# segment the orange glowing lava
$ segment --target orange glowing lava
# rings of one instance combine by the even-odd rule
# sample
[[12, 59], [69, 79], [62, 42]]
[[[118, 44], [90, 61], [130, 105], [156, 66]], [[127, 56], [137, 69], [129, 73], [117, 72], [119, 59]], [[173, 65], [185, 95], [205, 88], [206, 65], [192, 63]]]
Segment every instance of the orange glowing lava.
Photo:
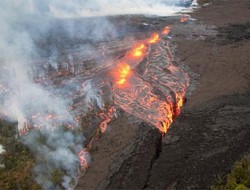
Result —
[[184, 101], [182, 95], [178, 94], [176, 96], [176, 115], [178, 116], [180, 113], [182, 105], [183, 107]]
[[175, 105], [176, 107], [174, 111], [173, 106], [172, 104], [169, 104], [169, 107], [167, 116], [167, 120], [164, 122], [163, 123], [163, 129], [158, 127], [161, 132], [166, 133], [172, 122], [173, 122], [173, 118], [179, 115], [181, 111], [181, 107], [182, 107], [184, 103], [184, 99], [182, 95], [180, 94], [176, 94], [176, 105]]
[[[171, 26], [167, 26], [159, 33], [154, 33], [143, 43], [137, 45], [129, 51], [128, 56], [124, 59], [126, 63], [121, 64], [116, 67], [115, 73], [116, 81], [116, 85], [113, 92], [115, 104], [120, 106], [125, 111], [155, 126], [162, 134], [166, 133], [174, 119], [174, 118], [180, 114], [180, 110], [184, 102], [185, 90], [188, 85], [189, 78], [182, 69], [172, 64], [173, 58], [172, 52], [164, 47], [162, 43], [158, 43], [162, 39], [159, 37], [168, 35], [171, 30]], [[144, 64], [139, 61], [147, 55], [147, 61], [145, 65], [145, 69], [143, 74], [143, 78], [133, 75], [133, 82], [127, 89], [120, 88], [120, 85], [126, 84], [128, 80], [128, 76], [131, 70], [130, 66], [134, 66], [136, 61], [138, 61], [137, 65]], [[166, 101], [158, 96], [152, 89], [157, 90], [165, 95]], [[100, 124], [100, 128], [106, 130], [106, 123], [104, 122]], [[174, 92], [175, 97], [169, 94]], [[186, 16], [183, 20], [184, 21], [188, 19]], [[154, 47], [149, 47], [155, 43]], [[165, 69], [169, 71], [165, 74]], [[164, 57], [167, 59], [159, 59]]]
[[99, 116], [102, 120], [101, 124], [99, 126], [102, 133], [105, 133], [107, 129], [108, 125], [108, 124], [112, 119], [115, 114], [116, 110], [113, 106], [109, 108], [106, 113], [104, 112], [100, 113]]
[[23, 125], [23, 128], [21, 129], [19, 129], [19, 135], [22, 136], [26, 135], [29, 131], [30, 130], [30, 126], [28, 124], [26, 120]]
[[129, 76], [131, 73], [131, 68], [129, 64], [125, 63], [120, 63], [122, 64], [118, 64], [116, 74], [116, 83], [119, 85], [125, 85], [127, 82], [127, 80]]
[[158, 127], [158, 128], [161, 132], [166, 133], [168, 129], [173, 121], [173, 118], [172, 105], [169, 105], [169, 110], [168, 111], [166, 120], [163, 122], [163, 129], [162, 127]]
[[164, 27], [164, 29], [162, 31], [163, 36], [164, 35], [168, 35], [170, 33], [171, 29], [169, 26], [168, 26]]
[[182, 23], [187, 21], [188, 20], [190, 19], [187, 17], [183, 17], [181, 18], [180, 19], [181, 24]]
[[51, 120], [56, 117], [56, 116], [52, 114], [49, 114], [45, 116], [45, 120], [49, 121], [50, 120]]
[[80, 161], [81, 168], [84, 169], [88, 168], [89, 167], [87, 158], [89, 157], [89, 154], [86, 148], [82, 149], [78, 154], [78, 157]]
[[159, 35], [157, 33], [153, 33], [155, 34], [152, 34], [150, 38], [148, 39], [148, 43], [151, 44], [157, 43], [160, 39]]
[[130, 55], [133, 57], [139, 58], [144, 56], [144, 53], [146, 49], [146, 46], [143, 44], [139, 44], [137, 45], [131, 50]]

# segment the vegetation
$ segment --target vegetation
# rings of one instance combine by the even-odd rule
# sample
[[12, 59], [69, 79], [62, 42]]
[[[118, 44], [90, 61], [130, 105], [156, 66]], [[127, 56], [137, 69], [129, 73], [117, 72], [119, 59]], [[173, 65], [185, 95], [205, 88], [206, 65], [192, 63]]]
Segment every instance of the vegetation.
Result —
[[226, 181], [226, 183], [223, 183], [222, 180], [219, 180], [219, 181], [216, 185], [212, 186], [212, 189], [215, 190], [249, 190], [250, 188], [250, 154], [246, 156], [240, 161], [236, 162], [230, 174], [228, 174]]
[[62, 170], [58, 169], [55, 169], [52, 174], [51, 176], [51, 180], [56, 186], [60, 186], [60, 185], [62, 181], [62, 179], [65, 174]]
[[[25, 145], [23, 144], [22, 139], [18, 137], [17, 127], [17, 123], [12, 123], [0, 120], [0, 143], [6, 151], [3, 155], [0, 155], [0, 164], [4, 165], [4, 167], [0, 169], [0, 190], [12, 190], [16, 189], [25, 190], [27, 189], [32, 190], [38, 190], [43, 188], [35, 182], [35, 178], [33, 170], [34, 166], [39, 162], [47, 162], [41, 155], [37, 161], [34, 154], [34, 150], [30, 149]], [[99, 139], [102, 134], [99, 128], [100, 118], [97, 118], [98, 112], [95, 110], [89, 112], [86, 116], [81, 117], [81, 127], [76, 130], [70, 131], [76, 135], [76, 136], [83, 133], [83, 131], [88, 132], [89, 142], [92, 138]], [[53, 170], [50, 176], [49, 180], [54, 183], [54, 187], [60, 188], [62, 180], [66, 173], [61, 169], [57, 167], [51, 169]], [[46, 137], [41, 133], [37, 130], [36, 139], [38, 144], [46, 144]], [[105, 103], [105, 111], [110, 107], [110, 103]], [[66, 131], [71, 129], [62, 126], [60, 130]], [[89, 151], [95, 151], [95, 147], [88, 147]], [[72, 150], [74, 149], [72, 146]]]
[[[33, 171], [34, 166], [38, 163], [46, 165], [47, 160], [43, 158], [43, 155], [39, 156], [39, 159], [36, 159], [34, 153], [36, 153], [23, 144], [21, 141], [22, 138], [18, 138], [16, 127], [16, 123], [10, 123], [0, 120], [0, 142], [4, 147], [7, 152], [0, 156], [0, 164], [2, 164], [6, 167], [0, 169], [0, 190], [13, 190], [17, 189], [24, 190], [39, 190], [43, 188], [34, 181], [35, 177]], [[66, 174], [64, 170], [55, 166], [51, 165], [53, 171], [50, 175], [48, 172], [48, 176], [50, 176], [49, 180], [53, 183], [54, 187], [59, 187], [57, 188], [62, 189], [61, 183], [63, 178]], [[37, 142], [42, 145], [46, 145], [46, 138], [43, 134], [38, 131], [34, 131], [36, 132]], [[69, 130], [67, 127], [63, 126], [59, 129], [65, 131]], [[77, 133], [80, 131], [70, 131], [73, 133]], [[74, 149], [72, 146], [72, 150]]]
[[2, 163], [6, 167], [0, 170], [0, 189], [6, 190], [11, 189], [11, 190], [16, 189], [22, 189], [37, 190], [42, 188], [34, 182], [32, 170], [35, 160], [28, 149], [16, 138], [16, 131], [15, 124], [2, 121], [0, 121], [0, 143], [5, 147], [6, 151], [5, 155], [1, 155], [2, 159], [1, 165]]

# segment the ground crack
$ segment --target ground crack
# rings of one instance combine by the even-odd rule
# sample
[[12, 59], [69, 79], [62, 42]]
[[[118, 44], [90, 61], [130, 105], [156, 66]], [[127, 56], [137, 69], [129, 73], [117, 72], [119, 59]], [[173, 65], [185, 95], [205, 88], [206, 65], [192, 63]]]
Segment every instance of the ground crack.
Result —
[[149, 169], [147, 178], [144, 185], [142, 189], [146, 189], [149, 185], [149, 179], [151, 175], [150, 174], [154, 164], [158, 159], [160, 156], [162, 149], [162, 141], [163, 137], [160, 137], [158, 140], [157, 144], [156, 142], [156, 148], [154, 156], [152, 159], [151, 164]]

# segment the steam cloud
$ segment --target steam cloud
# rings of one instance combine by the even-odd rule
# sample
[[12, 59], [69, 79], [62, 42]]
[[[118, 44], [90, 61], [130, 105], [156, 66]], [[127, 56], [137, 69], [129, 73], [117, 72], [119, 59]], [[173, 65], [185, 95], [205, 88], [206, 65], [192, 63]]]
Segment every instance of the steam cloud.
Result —
[[136, 14], [156, 15], [159, 16], [167, 16], [175, 13], [183, 8], [183, 6], [190, 6], [193, 0], [157, 0], [153, 1], [149, 0], [121, 0], [117, 1], [113, 0], [87, 0], [83, 2], [79, 1], [73, 1], [75, 2], [69, 1], [68, 3], [58, 6], [53, 4], [50, 6], [51, 10], [56, 16], [61, 17], [67, 17], [82, 16], [86, 17], [99, 16], [113, 15]]
[[[51, 128], [55, 125], [54, 121], [43, 119], [46, 115], [51, 113], [61, 117], [55, 118], [57, 125], [61, 125], [70, 124], [77, 125], [72, 115], [68, 110], [73, 100], [60, 97], [54, 88], [46, 88], [40, 84], [34, 82], [35, 73], [41, 73], [40, 68], [34, 63], [36, 59], [40, 59], [41, 55], [52, 57], [58, 53], [58, 48], [52, 44], [49, 53], [41, 51], [37, 47], [36, 42], [40, 40], [56, 27], [60, 28], [71, 38], [77, 37], [83, 39], [94, 40], [101, 40], [109, 36], [115, 36], [115, 27], [104, 18], [93, 19], [93, 21], [82, 26], [75, 27], [74, 23], [68, 22], [63, 25], [57, 25], [56, 19], [61, 18], [68, 18], [131, 14], [139, 14], [168, 15], [180, 10], [182, 5], [190, 4], [190, 1], [184, 0], [122, 0], [118, 1], [112, 0], [88, 0], [84, 1], [78, 0], [71, 1], [43, 0], [0, 0], [0, 52], [0, 114], [5, 116], [12, 121], [17, 121], [19, 130], [23, 129], [26, 119], [37, 113], [34, 125], [41, 127], [39, 132], [32, 131], [23, 137], [23, 142], [30, 147], [32, 151], [36, 153], [37, 158], [43, 158], [47, 160], [48, 165], [44, 165], [38, 160], [38, 165], [34, 168], [37, 182], [43, 185], [45, 190], [54, 186], [49, 179], [51, 172], [51, 167], [58, 168], [62, 168], [65, 172], [64, 180], [61, 185], [65, 188], [69, 188], [69, 183], [71, 179], [76, 177], [76, 173], [79, 161], [76, 155], [83, 147], [84, 138], [78, 134], [61, 129], [54, 129], [51, 133]], [[91, 88], [91, 83], [87, 82], [84, 87], [84, 92], [88, 100], [91, 102], [95, 101], [99, 107], [103, 107], [101, 98], [96, 91]], [[43, 146], [38, 143], [42, 135], [45, 141]], [[52, 66], [56, 67], [55, 61], [51, 58]]]
[[83, 88], [83, 92], [88, 103], [92, 104], [90, 105], [95, 105], [95, 104], [101, 109], [103, 108], [103, 104], [102, 97], [99, 95], [98, 90], [93, 87], [91, 83], [91, 80], [88, 80], [82, 84]]

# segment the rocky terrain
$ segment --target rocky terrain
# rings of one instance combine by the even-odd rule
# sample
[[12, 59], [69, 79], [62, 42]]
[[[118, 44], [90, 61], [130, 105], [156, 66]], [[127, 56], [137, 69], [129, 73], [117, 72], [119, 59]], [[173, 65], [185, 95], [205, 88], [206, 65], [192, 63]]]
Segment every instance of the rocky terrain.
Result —
[[147, 128], [141, 124], [139, 133], [136, 140], [133, 140], [131, 144], [125, 148], [110, 169], [109, 175], [97, 189], [208, 189], [218, 177], [229, 171], [236, 160], [240, 159], [243, 154], [249, 151], [250, 142], [249, 137], [250, 133], [248, 124], [250, 123], [249, 95], [231, 95], [222, 97], [205, 104], [190, 108], [186, 107], [183, 111], [180, 117], [176, 119], [166, 136], [162, 140], [160, 135], [154, 130]]
[[[78, 132], [86, 137], [85, 142], [91, 157], [91, 163], [78, 179], [75, 189], [79, 190], [84, 189], [209, 189], [219, 179], [223, 179], [231, 169], [234, 163], [250, 152], [250, 31], [250, 0], [200, 0], [201, 7], [189, 13], [191, 17], [181, 15], [170, 17], [149, 17], [132, 15], [107, 17], [107, 21], [115, 25], [116, 34], [99, 39], [91, 39], [70, 38], [62, 31], [50, 31], [48, 36], [44, 39], [36, 41], [36, 46], [40, 56], [34, 61], [42, 68], [37, 71], [35, 82], [48, 89], [52, 88], [65, 99], [69, 98], [73, 103], [70, 110], [81, 126]], [[126, 53], [140, 40], [147, 39], [152, 33], [161, 31], [166, 25], [171, 27], [170, 34], [162, 38], [160, 51], [166, 47], [172, 50], [165, 54], [172, 58], [173, 52], [173, 65], [181, 66], [190, 79], [181, 114], [175, 117], [166, 134], [162, 133], [152, 125], [145, 122], [146, 115], [138, 118], [126, 112], [113, 102], [112, 90], [112, 82], [108, 82], [104, 85], [117, 60], [122, 60]], [[23, 146], [14, 136], [16, 123], [10, 124], [1, 121], [2, 131], [0, 135], [0, 145], [7, 141], [5, 148], [12, 150], [12, 154], [3, 154], [9, 160], [6, 166], [1, 166], [3, 159], [0, 159], [0, 167], [5, 167], [5, 174], [0, 176], [3, 184], [10, 189], [18, 187], [26, 189], [34, 183], [33, 189], [40, 189], [33, 180], [32, 171], [35, 160], [27, 147]], [[105, 105], [103, 111], [94, 104], [91, 112], [86, 113], [88, 108], [81, 90], [84, 81], [90, 78], [100, 87]], [[99, 114], [105, 115], [113, 105], [116, 109], [116, 114], [111, 118], [105, 133], [101, 133], [99, 127], [103, 119]], [[137, 76], [147, 69], [148, 62], [144, 60], [134, 69]], [[147, 45], [152, 50], [148, 60], [159, 53], [157, 48]], [[51, 177], [59, 184], [62, 177], [60, 172]], [[165, 96], [156, 87], [155, 94], [163, 101]], [[80, 25], [89, 20], [74, 20], [75, 25]], [[18, 181], [22, 173], [25, 167], [24, 181]], [[21, 162], [15, 158], [19, 155], [18, 151], [22, 152]], [[154, 60], [160, 60], [160, 64], [166, 61], [163, 56]], [[150, 75], [145, 80], [147, 84], [153, 81]], [[63, 25], [63, 21], [57, 19], [56, 23]], [[163, 81], [165, 74], [154, 72], [161, 76]], [[157, 71], [157, 64], [150, 71]], [[157, 86], [160, 80], [155, 80], [155, 86]], [[144, 107], [143, 102], [137, 108]], [[180, 21], [184, 16], [186, 21]], [[12, 130], [10, 134], [7, 129]], [[166, 74], [171, 71], [166, 70]]]
[[[133, 127], [129, 125], [119, 128], [117, 135], [123, 137], [127, 131], [133, 132], [131, 137], [120, 139], [124, 145], [121, 149], [116, 150], [116, 156], [110, 158], [108, 163], [103, 159], [98, 160], [98, 152], [93, 154], [93, 162], [86, 174], [80, 179], [77, 189], [196, 189], [208, 189], [220, 178], [224, 178], [232, 167], [233, 163], [249, 152], [250, 143], [249, 139], [250, 133], [249, 125], [250, 111], [249, 81], [250, 59], [250, 49], [249, 32], [250, 2], [246, 0], [241, 1], [237, 0], [232, 1], [218, 0], [207, 6], [202, 7], [190, 15], [197, 21], [189, 21], [181, 26], [174, 24], [173, 39], [176, 44], [176, 54], [180, 61], [189, 66], [190, 70], [195, 73], [193, 77], [196, 88], [188, 98], [181, 114], [174, 122], [166, 135], [161, 138], [160, 134], [143, 123]], [[103, 165], [108, 169], [100, 173]], [[98, 145], [104, 146], [101, 139]], [[109, 146], [108, 152], [115, 149]], [[132, 116], [126, 116], [128, 120]]]

